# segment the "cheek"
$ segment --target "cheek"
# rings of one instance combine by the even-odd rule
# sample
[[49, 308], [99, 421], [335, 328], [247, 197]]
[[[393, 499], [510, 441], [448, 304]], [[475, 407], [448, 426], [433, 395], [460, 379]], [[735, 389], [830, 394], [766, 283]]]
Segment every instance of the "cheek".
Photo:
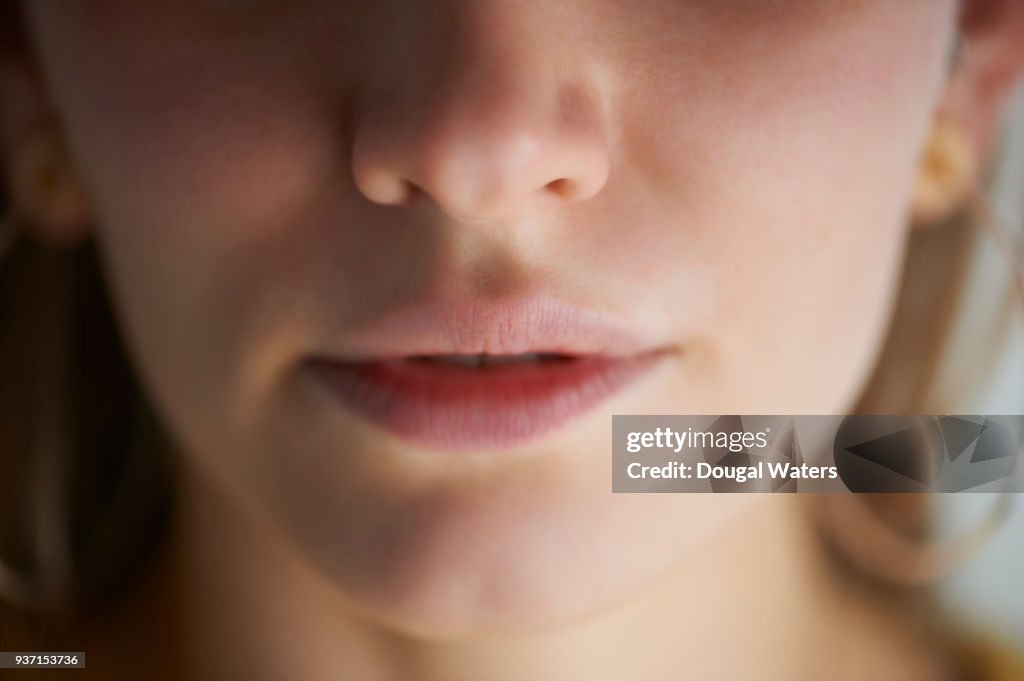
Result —
[[[191, 434], [214, 413], [232, 424], [255, 411], [246, 398], [264, 393], [276, 375], [278, 358], [290, 357], [303, 329], [291, 290], [280, 282], [294, 281], [311, 251], [307, 244], [327, 222], [312, 208], [320, 193], [337, 188], [338, 145], [328, 119], [308, 93], [317, 90], [295, 76], [313, 73], [301, 52], [284, 53], [203, 39], [200, 26], [172, 10], [133, 11], [126, 5], [93, 3], [94, 11], [57, 9], [57, 3], [42, 2], [35, 8], [40, 50], [75, 156], [92, 194], [99, 241], [120, 314], [141, 371], [179, 433]], [[252, 357], [252, 338], [260, 339], [263, 355]]]
[[[695, 291], [714, 300], [701, 328], [676, 327], [706, 341], [711, 361], [701, 368], [707, 389], [700, 405], [686, 405], [706, 413], [838, 413], [849, 409], [883, 335], [907, 235], [907, 207], [919, 153], [941, 90], [951, 13], [927, 3], [873, 3], [869, 21], [839, 23], [826, 29], [787, 24], [769, 45], [724, 36], [706, 49], [692, 78], [692, 62], [650, 63], [644, 87], [628, 92], [623, 129], [637, 173], [630, 194], [611, 199], [642, 216], [634, 220], [648, 236], [635, 240], [633, 275], [676, 292], [680, 308], [689, 309]], [[694, 273], [703, 270], [707, 288], [693, 289]]]

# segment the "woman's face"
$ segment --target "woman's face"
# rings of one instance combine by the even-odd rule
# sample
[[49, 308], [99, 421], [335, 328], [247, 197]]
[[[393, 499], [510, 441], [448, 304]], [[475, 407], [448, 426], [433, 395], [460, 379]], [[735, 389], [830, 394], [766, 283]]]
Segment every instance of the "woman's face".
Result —
[[[771, 414], [847, 412], [862, 387], [884, 334], [903, 255], [910, 190], [921, 148], [944, 84], [957, 10], [956, 0], [521, 0], [379, 0], [372, 2], [249, 0], [87, 0], [25, 2], [54, 100], [95, 208], [96, 234], [134, 359], [187, 461], [264, 525], [280, 530], [354, 602], [383, 620], [421, 632], [532, 625], [578, 615], [610, 602], [677, 563], [694, 541], [754, 500], [694, 495], [611, 495], [611, 413]], [[561, 362], [522, 358], [506, 368], [459, 367], [430, 356], [557, 352]]]

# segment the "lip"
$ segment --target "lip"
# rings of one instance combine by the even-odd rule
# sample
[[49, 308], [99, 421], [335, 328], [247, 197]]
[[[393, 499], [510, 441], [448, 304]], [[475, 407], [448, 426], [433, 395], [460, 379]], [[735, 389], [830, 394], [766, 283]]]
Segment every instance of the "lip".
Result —
[[[478, 450], [517, 446], [556, 430], [587, 413], [640, 378], [671, 354], [670, 348], [647, 341], [615, 321], [591, 311], [544, 300], [530, 299], [499, 303], [432, 301], [395, 310], [347, 333], [330, 353], [311, 357], [305, 365], [318, 382], [347, 410], [400, 438], [424, 448], [455, 451]], [[479, 368], [421, 360], [424, 355], [520, 355], [530, 353], [559, 356], [549, 361], [522, 362]]]

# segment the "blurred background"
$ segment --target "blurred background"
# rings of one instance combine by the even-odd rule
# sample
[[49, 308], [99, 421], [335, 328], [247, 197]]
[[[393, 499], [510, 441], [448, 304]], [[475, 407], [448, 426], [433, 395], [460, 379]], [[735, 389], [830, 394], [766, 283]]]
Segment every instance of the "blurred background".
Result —
[[[1008, 638], [1024, 648], [1024, 547], [1024, 494], [1015, 494], [1013, 512], [1008, 521], [981, 553], [943, 583], [940, 592], [944, 604], [968, 625], [985, 631], [994, 630], [996, 634]], [[979, 523], [995, 502], [993, 494], [947, 495], [939, 507], [942, 520], [952, 534], [968, 531]]]

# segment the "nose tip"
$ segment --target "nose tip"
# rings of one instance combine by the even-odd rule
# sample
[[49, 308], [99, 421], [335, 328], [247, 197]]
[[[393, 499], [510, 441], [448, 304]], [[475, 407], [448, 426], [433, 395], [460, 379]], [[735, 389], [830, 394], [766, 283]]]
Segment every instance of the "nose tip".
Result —
[[476, 87], [448, 88], [448, 96], [398, 107], [381, 102], [375, 107], [367, 107], [353, 132], [352, 167], [356, 187], [371, 202], [396, 207], [425, 196], [451, 217], [468, 220], [489, 220], [499, 218], [531, 201], [550, 201], [565, 204], [584, 201], [600, 193], [610, 174], [609, 153], [598, 108], [576, 88], [565, 88], [548, 99], [535, 81], [529, 90], [480, 84], [480, 79], [471, 79]]
[[565, 203], [584, 201], [599, 193], [610, 174], [606, 148], [599, 140], [580, 139], [580, 131], [556, 132], [476, 122], [466, 122], [448, 130], [423, 133], [404, 145], [398, 142], [399, 137], [382, 131], [378, 136], [367, 134], [356, 137], [353, 149], [353, 168], [356, 185], [366, 198], [381, 205], [402, 206], [420, 196], [428, 197], [445, 213], [458, 219], [485, 220], [498, 218], [527, 202], [540, 198]]

